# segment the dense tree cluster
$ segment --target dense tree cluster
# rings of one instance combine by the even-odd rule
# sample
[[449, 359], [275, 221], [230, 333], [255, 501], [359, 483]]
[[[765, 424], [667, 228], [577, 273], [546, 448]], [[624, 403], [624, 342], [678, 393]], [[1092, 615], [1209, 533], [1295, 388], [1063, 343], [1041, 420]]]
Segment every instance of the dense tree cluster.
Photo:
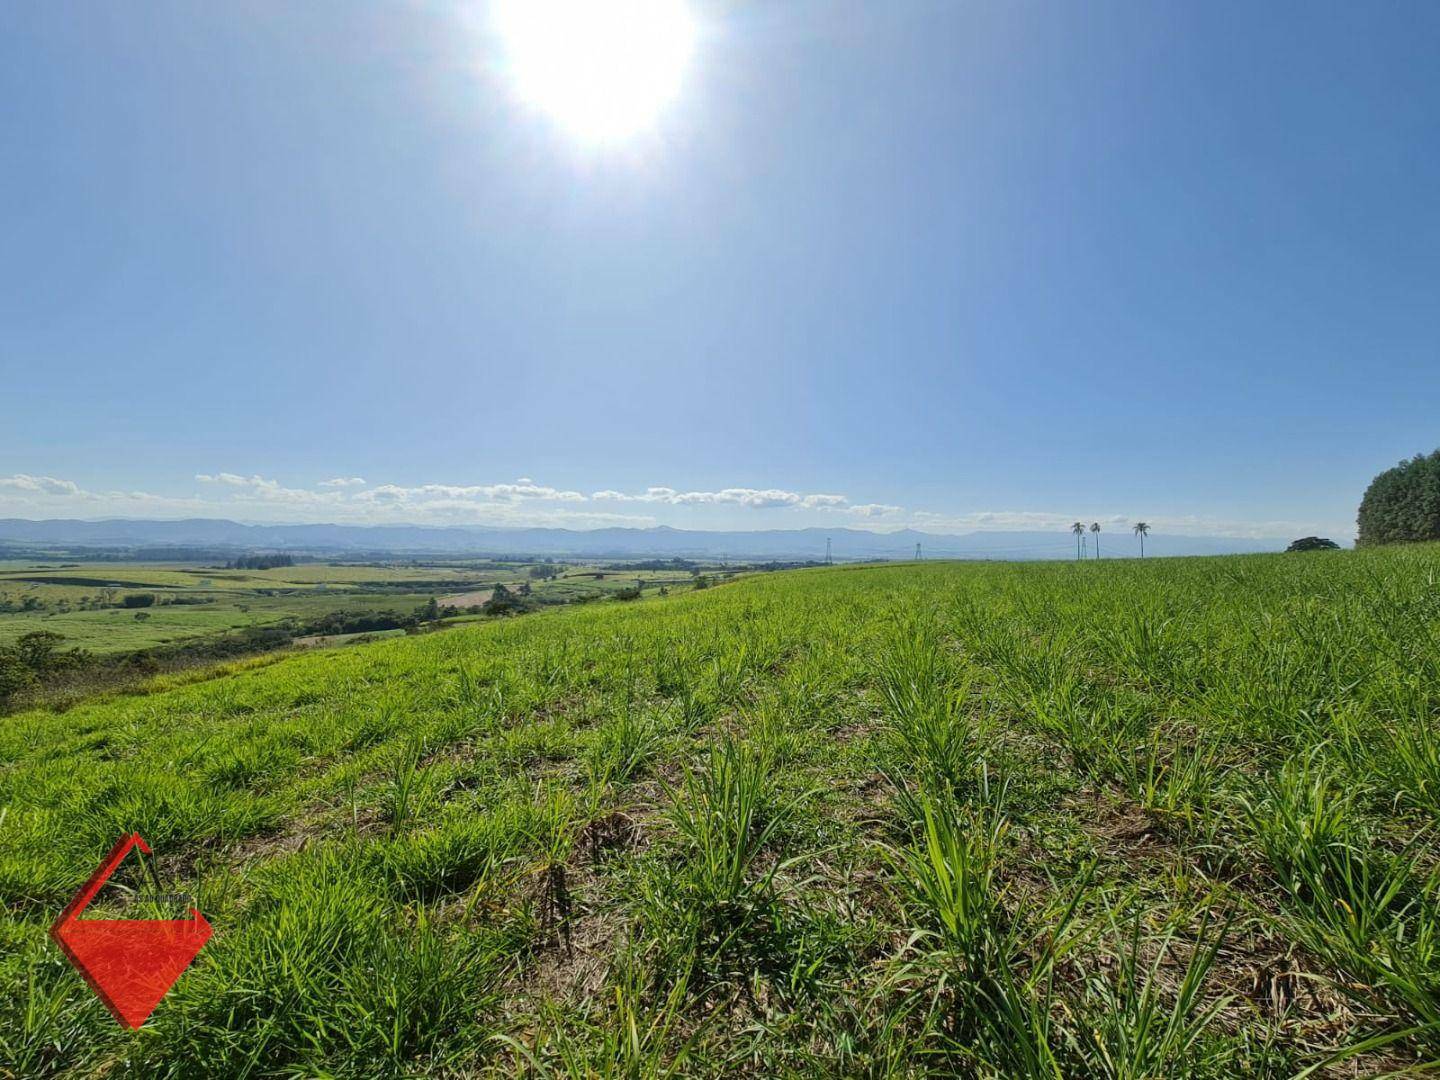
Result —
[[226, 565], [230, 569], [265, 570], [296, 565], [293, 556], [285, 554], [270, 554], [268, 555], [252, 555], [240, 556]]
[[339, 610], [328, 613], [303, 625], [299, 632], [308, 635], [319, 635], [323, 636], [375, 632], [398, 629], [406, 629], [416, 626], [422, 619], [436, 617], [422, 608], [418, 613], [405, 614], [391, 610], [373, 611], [359, 611]]
[[1321, 550], [1338, 550], [1340, 545], [1330, 539], [1313, 536], [1307, 536], [1294, 541], [1287, 547], [1286, 552], [1301, 552]]
[[1364, 494], [1359, 510], [1357, 546], [1372, 546], [1390, 543], [1440, 539], [1440, 449], [1428, 455], [1418, 455], [1376, 476]]

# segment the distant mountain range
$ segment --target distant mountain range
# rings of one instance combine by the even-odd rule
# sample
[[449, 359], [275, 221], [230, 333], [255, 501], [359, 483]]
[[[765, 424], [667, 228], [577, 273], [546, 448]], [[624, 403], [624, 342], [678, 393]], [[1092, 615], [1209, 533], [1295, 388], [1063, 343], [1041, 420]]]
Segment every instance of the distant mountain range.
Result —
[[[482, 555], [521, 554], [581, 557], [664, 557], [811, 560], [824, 559], [828, 537], [835, 559], [847, 561], [913, 558], [917, 542], [927, 558], [1030, 560], [1074, 558], [1074, 538], [1067, 532], [983, 531], [957, 535], [932, 534], [909, 529], [885, 534], [850, 528], [747, 531], [682, 530], [668, 527], [579, 530], [540, 528], [434, 527], [407, 525], [362, 526], [325, 524], [249, 525], [221, 519], [133, 520], [0, 519], [0, 545], [49, 544], [103, 548], [205, 547], [341, 553], [470, 554]], [[1146, 556], [1205, 555], [1284, 550], [1288, 540], [1280, 538], [1252, 539], [1151, 534], [1146, 541]], [[1114, 557], [1138, 555], [1138, 542], [1129, 532], [1102, 533], [1102, 553]]]

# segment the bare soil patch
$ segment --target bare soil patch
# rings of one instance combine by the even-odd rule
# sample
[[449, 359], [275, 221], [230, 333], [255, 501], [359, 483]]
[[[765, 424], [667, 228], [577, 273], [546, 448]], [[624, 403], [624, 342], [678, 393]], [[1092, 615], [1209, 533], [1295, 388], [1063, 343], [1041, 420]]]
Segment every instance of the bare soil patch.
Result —
[[494, 588], [449, 595], [438, 598], [437, 603], [442, 606], [452, 606], [463, 608], [482, 605], [492, 599]]

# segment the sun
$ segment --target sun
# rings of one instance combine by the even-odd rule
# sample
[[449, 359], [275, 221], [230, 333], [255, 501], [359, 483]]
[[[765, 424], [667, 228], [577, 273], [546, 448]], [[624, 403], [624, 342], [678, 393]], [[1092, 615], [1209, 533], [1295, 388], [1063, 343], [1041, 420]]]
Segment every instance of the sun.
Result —
[[653, 126], [666, 106], [678, 95], [694, 46], [697, 27], [685, 0], [494, 0], [494, 23], [504, 46], [506, 66], [520, 99], [546, 113], [576, 138], [594, 143], [623, 139]]

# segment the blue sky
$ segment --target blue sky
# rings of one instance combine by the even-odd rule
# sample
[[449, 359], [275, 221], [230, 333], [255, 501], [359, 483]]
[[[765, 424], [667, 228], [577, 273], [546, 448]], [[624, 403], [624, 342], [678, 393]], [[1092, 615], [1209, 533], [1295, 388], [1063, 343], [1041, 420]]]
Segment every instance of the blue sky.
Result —
[[518, 96], [483, 3], [110, 3], [21, 0], [0, 6], [0, 316], [0, 516], [227, 516], [250, 521], [396, 521], [769, 528], [820, 524], [965, 530], [1149, 519], [1158, 532], [1351, 535], [1358, 499], [1372, 474], [1440, 440], [1440, 4], [691, 2], [698, 37], [677, 97], [636, 137], [588, 144]]

